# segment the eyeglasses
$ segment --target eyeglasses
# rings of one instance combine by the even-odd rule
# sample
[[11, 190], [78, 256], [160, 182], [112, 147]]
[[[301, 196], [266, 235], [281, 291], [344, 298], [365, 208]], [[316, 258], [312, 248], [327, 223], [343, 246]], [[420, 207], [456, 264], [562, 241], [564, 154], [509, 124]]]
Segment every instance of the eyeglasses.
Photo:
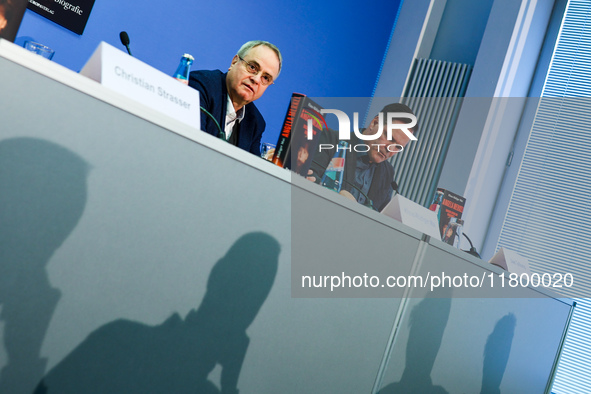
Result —
[[[249, 73], [254, 76], [258, 75], [261, 72], [260, 67], [258, 64], [249, 62], [243, 59], [242, 57], [238, 56], [241, 61], [244, 62], [245, 70]], [[266, 86], [273, 84], [274, 84], [273, 79], [273, 78], [270, 74], [266, 73], [262, 73], [260, 80], [261, 81], [261, 85]]]

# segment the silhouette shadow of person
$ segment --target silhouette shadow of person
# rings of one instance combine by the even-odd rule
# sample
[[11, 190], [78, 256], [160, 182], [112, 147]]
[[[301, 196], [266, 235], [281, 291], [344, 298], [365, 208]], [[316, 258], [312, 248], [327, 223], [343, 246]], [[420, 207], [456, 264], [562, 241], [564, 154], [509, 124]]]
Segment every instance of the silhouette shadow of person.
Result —
[[0, 317], [5, 322], [3, 339], [8, 362], [0, 372], [0, 393], [30, 393], [44, 373], [47, 360], [40, 357], [40, 350], [51, 319], [61, 295], [59, 290], [51, 286], [46, 270], [46, 265], [54, 253], [63, 243], [76, 226], [86, 205], [88, 164], [76, 154], [54, 143], [34, 138], [13, 138], [0, 141], [0, 303], [2, 307]]
[[389, 384], [380, 390], [378, 394], [407, 394], [411, 393], [432, 394], [448, 394], [443, 387], [433, 385], [430, 375], [442, 342], [443, 335], [448, 322], [451, 306], [451, 293], [450, 289], [443, 288], [438, 292], [434, 292], [430, 298], [425, 298], [412, 309], [409, 320], [410, 329], [406, 349], [406, 364], [400, 381]]
[[253, 232], [242, 236], [214, 266], [209, 276], [206, 293], [198, 309], [190, 311], [183, 320], [176, 312], [160, 325], [153, 326], [122, 319], [111, 322], [97, 329], [48, 373], [39, 384], [35, 393], [86, 393], [134, 394], [155, 393], [196, 393], [211, 394], [220, 392], [207, 377], [217, 363], [221, 365], [221, 394], [238, 393], [237, 385], [243, 361], [249, 345], [249, 341], [246, 331], [255, 318], [272, 288], [278, 268], [279, 244], [272, 236], [261, 232]]
[[481, 394], [500, 394], [500, 387], [506, 368], [511, 350], [516, 324], [516, 318], [514, 314], [510, 313], [503, 317], [496, 323], [492, 333], [489, 336], [485, 345], [483, 367], [483, 374], [481, 390]]

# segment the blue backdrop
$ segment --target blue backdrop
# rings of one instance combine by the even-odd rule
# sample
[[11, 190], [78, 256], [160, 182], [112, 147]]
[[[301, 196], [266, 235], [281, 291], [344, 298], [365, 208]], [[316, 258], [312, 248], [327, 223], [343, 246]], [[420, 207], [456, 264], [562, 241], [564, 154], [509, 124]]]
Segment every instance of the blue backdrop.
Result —
[[233, 0], [164, 2], [153, 0], [138, 1], [96, 0], [83, 36], [79, 36], [30, 11], [26, 13], [17, 36], [17, 43], [28, 37], [51, 47], [56, 51], [53, 61], [79, 72], [101, 40], [123, 50], [118, 33], [124, 29], [130, 36], [132, 53], [137, 58], [168, 74], [173, 74], [183, 53], [190, 53], [196, 58], [192, 69], [227, 69], [233, 56], [245, 41], [257, 39], [270, 41], [279, 47], [284, 58], [284, 66], [276, 84], [270, 87], [257, 104], [267, 122], [267, 130], [263, 138], [264, 142], [276, 143], [292, 91], [315, 97], [368, 97], [372, 94], [389, 40], [402, 0], [372, 0], [368, 1], [336, 0], [321, 1], [303, 0], [297, 2], [284, 0], [237, 1]]

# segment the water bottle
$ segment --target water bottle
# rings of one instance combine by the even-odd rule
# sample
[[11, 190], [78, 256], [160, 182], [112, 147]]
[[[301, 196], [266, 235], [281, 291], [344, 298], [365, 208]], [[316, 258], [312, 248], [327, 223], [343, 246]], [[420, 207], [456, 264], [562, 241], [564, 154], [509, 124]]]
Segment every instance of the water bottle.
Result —
[[173, 76], [174, 78], [183, 83], [188, 85], [189, 81], [189, 75], [191, 66], [194, 60], [193, 56], [189, 54], [184, 54], [181, 59], [178, 67], [176, 71]]
[[321, 182], [322, 186], [326, 187], [338, 193], [341, 191], [344, 174], [346, 154], [348, 145], [347, 141], [340, 141], [338, 145], [335, 153], [324, 173]]

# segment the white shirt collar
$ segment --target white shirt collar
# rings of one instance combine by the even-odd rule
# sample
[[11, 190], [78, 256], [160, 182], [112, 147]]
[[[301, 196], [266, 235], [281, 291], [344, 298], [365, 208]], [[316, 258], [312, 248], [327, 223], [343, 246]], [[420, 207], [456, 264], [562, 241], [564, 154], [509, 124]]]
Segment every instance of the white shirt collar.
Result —
[[228, 141], [233, 132], [236, 122], [240, 123], [244, 117], [245, 113], [245, 106], [239, 109], [237, 113], [234, 108], [234, 107], [229, 95], [227, 97], [228, 102], [227, 103], [227, 108], [226, 112], [224, 129], [226, 136], [226, 138]]
[[234, 107], [229, 95], [227, 95], [227, 99], [228, 101], [227, 105], [226, 118], [226, 123], [233, 122], [236, 120], [240, 123], [244, 117], [245, 113], [245, 106], [241, 107], [238, 111], [237, 113], [234, 108]]

